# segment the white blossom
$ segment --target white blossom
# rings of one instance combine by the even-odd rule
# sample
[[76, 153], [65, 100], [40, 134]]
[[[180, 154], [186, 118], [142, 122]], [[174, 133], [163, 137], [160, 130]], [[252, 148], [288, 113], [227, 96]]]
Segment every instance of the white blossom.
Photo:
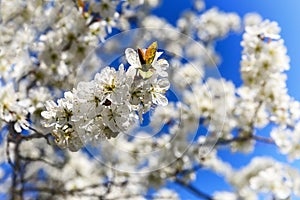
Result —
[[232, 13], [225, 13], [219, 12], [216, 8], [212, 8], [199, 17], [197, 25], [198, 33], [199, 38], [205, 41], [213, 40], [219, 37], [224, 37], [230, 30], [236, 31], [239, 29], [240, 25], [240, 20], [238, 16], [236, 14]]
[[[51, 100], [47, 102], [46, 107], [47, 111], [42, 111], [42, 115], [46, 120], [45, 127], [53, 127], [53, 133], [59, 146], [64, 147], [68, 147], [71, 151], [76, 151], [89, 141], [93, 142], [100, 139], [115, 137], [121, 132], [127, 131], [134, 123], [136, 119], [136, 112], [138, 112], [141, 120], [144, 113], [148, 111], [154, 105], [167, 105], [168, 101], [164, 95], [170, 86], [169, 81], [165, 78], [157, 78], [167, 64], [167, 60], [161, 64], [157, 64], [157, 57], [162, 54], [160, 52], [154, 59], [152, 63], [155, 67], [151, 78], [145, 79], [138, 77], [133, 73], [126, 73], [122, 64], [117, 71], [113, 68], [108, 67], [104, 68], [101, 72], [96, 74], [94, 80], [87, 82], [83, 82], [79, 83], [76, 89], [65, 93], [65, 98], [59, 99], [56, 103]], [[127, 59], [130, 65], [128, 72], [135, 70], [141, 66], [140, 61], [136, 59], [137, 53], [131, 49], [127, 49], [125, 53]]]
[[179, 199], [178, 195], [175, 191], [167, 189], [163, 189], [165, 188], [161, 189], [156, 193], [156, 194], [154, 198], [156, 200], [171, 199], [172, 199], [174, 200]]

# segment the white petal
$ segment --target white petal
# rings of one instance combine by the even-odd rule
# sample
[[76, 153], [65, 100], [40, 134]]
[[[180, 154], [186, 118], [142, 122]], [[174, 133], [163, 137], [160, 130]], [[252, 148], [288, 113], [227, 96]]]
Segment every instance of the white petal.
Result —
[[50, 119], [55, 116], [55, 113], [47, 111], [43, 111], [42, 113], [41, 111], [41, 116], [46, 119]]
[[169, 63], [164, 59], [159, 59], [157, 62], [157, 64], [162, 68], [160, 69], [165, 70], [169, 67]]
[[154, 60], [155, 61], [164, 53], [162, 52], [156, 52], [156, 54]]
[[168, 90], [170, 86], [170, 83], [168, 79], [160, 79], [160, 81], [159, 79], [157, 83], [160, 88], [160, 89], [164, 90]]
[[138, 55], [135, 50], [131, 48], [127, 48], [125, 51], [125, 55], [126, 59], [130, 65], [137, 65], [138, 61], [139, 63]]
[[25, 130], [29, 130], [29, 126], [30, 126], [28, 122], [26, 121], [22, 121], [24, 122], [19, 125]]
[[127, 71], [126, 74], [126, 76], [133, 79], [135, 76], [137, 72], [137, 69], [131, 66], [130, 66]]
[[14, 130], [15, 128], [16, 132], [20, 133], [22, 130], [19, 123], [15, 123], [14, 126]]
[[158, 75], [162, 77], [168, 77], [168, 73], [165, 71], [158, 71]]
[[46, 107], [48, 110], [53, 108], [57, 107], [56, 103], [52, 100], [50, 100], [46, 102]]
[[153, 103], [158, 104], [156, 105], [166, 106], [168, 103], [168, 99], [163, 95], [159, 93], [156, 93], [152, 95], [153, 97]]

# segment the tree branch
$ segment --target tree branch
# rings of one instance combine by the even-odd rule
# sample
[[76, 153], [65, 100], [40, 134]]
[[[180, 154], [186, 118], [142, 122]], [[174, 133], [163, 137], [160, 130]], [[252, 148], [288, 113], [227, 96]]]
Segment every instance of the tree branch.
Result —
[[252, 135], [248, 135], [250, 136], [244, 136], [242, 137], [240, 136], [229, 139], [225, 140], [227, 139], [220, 139], [217, 141], [217, 145], [225, 145], [229, 144], [233, 142], [244, 142], [249, 140], [253, 140], [265, 143], [271, 144], [275, 144], [274, 140], [271, 138], [264, 137], [260, 136]]
[[206, 200], [213, 200], [213, 198], [209, 195], [201, 191], [192, 185], [180, 179], [175, 179], [175, 183], [176, 183], [182, 187], [188, 190], [198, 197], [199, 197]]

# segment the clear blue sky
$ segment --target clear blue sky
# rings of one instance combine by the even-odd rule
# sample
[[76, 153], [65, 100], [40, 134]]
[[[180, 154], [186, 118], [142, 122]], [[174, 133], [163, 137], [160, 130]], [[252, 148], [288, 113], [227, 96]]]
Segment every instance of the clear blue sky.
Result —
[[[285, 1], [281, 0], [224, 0], [206, 0], [206, 8], [217, 7], [222, 11], [235, 12], [242, 16], [249, 12], [258, 12], [263, 18], [277, 21], [282, 30], [281, 35], [284, 40], [288, 50], [288, 54], [291, 60], [291, 69], [287, 72], [288, 76], [288, 82], [287, 80], [289, 94], [299, 101], [300, 99], [300, 91], [299, 87], [300, 79], [300, 0], [289, 0]], [[232, 80], [237, 85], [241, 84], [239, 69], [239, 65], [242, 49], [240, 45], [241, 35], [231, 34], [229, 37], [217, 43], [217, 50], [222, 56], [222, 62], [219, 69], [223, 77], [228, 80]], [[270, 145], [262, 144], [257, 144], [257, 148], [254, 153], [250, 155], [236, 154], [232, 154], [226, 150], [222, 150], [219, 155], [230, 162], [237, 168], [245, 165], [250, 161], [253, 156], [262, 155], [268, 155], [286, 163], [286, 158], [277, 154], [277, 149]], [[171, 23], [175, 24], [182, 11], [191, 6], [191, 0], [163, 0], [163, 4], [154, 11], [155, 14], [166, 19]], [[223, 179], [207, 171], [201, 171], [197, 176], [197, 180], [194, 185], [209, 193], [211, 193], [216, 190], [230, 189]], [[173, 184], [168, 186], [180, 192], [182, 199], [195, 199], [195, 197], [179, 187]], [[300, 170], [300, 162], [294, 162], [292, 165]], [[270, 130], [270, 127], [265, 129], [263, 134], [267, 134]]]

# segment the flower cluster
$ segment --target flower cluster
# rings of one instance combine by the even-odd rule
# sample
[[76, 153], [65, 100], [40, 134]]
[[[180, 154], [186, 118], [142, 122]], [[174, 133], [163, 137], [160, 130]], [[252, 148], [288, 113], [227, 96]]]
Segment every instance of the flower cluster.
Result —
[[255, 25], [246, 27], [246, 32], [243, 37], [242, 47], [244, 47], [243, 51], [243, 55], [241, 65], [241, 70], [243, 79], [246, 85], [250, 86], [253, 85], [260, 85], [267, 80], [273, 76], [278, 76], [278, 74], [289, 69], [289, 59], [286, 53], [286, 49], [279, 34], [280, 29], [276, 22], [271, 22], [267, 20]]
[[249, 165], [237, 171], [235, 174], [228, 178], [231, 183], [238, 189], [238, 194], [231, 194], [231, 198], [227, 199], [238, 199], [240, 198], [248, 200], [249, 199], [257, 199], [257, 193], [261, 192], [266, 194], [270, 191], [274, 199], [286, 199], [290, 197], [292, 193], [299, 194], [299, 187], [298, 180], [300, 175], [299, 172], [284, 164], [276, 161], [270, 158], [262, 157], [257, 157], [252, 160]]
[[300, 104], [288, 95], [286, 83], [287, 76], [283, 72], [289, 69], [289, 57], [286, 55], [287, 51], [283, 41], [279, 36], [280, 29], [277, 23], [266, 20], [255, 24], [250, 23], [251, 17], [254, 22], [260, 19], [256, 16], [248, 16], [247, 20], [250, 25], [246, 27], [246, 31], [243, 37], [243, 42], [241, 43], [244, 48], [241, 64], [241, 71], [244, 85], [237, 91], [241, 99], [239, 104], [244, 107], [235, 111], [242, 115], [248, 115], [257, 116], [254, 121], [239, 120], [239, 124], [245, 124], [245, 126], [253, 124], [257, 127], [264, 127], [270, 122], [280, 125], [272, 131], [271, 136], [284, 154], [289, 154], [291, 159], [299, 158], [299, 154], [295, 150], [299, 147], [298, 121], [300, 120], [299, 113]]
[[159, 105], [167, 105], [168, 101], [164, 94], [169, 88], [168, 74], [166, 71], [168, 67], [168, 62], [163, 59], [158, 59], [162, 54], [162, 52], [157, 52], [157, 45], [155, 41], [147, 50], [138, 49], [138, 52], [130, 48], [126, 49], [125, 56], [130, 66], [126, 72], [122, 63], [117, 71], [116, 69], [109, 67], [104, 68], [101, 72], [96, 74], [94, 80], [87, 82], [80, 82], [74, 90], [65, 93], [64, 98], [57, 100], [57, 105], [53, 100], [46, 102], [46, 107], [47, 111], [42, 112], [42, 116], [47, 120], [45, 124], [46, 127], [53, 127], [52, 134], [55, 136], [57, 144], [61, 147], [66, 147], [73, 151], [77, 151], [86, 141], [96, 141], [99, 139], [115, 137], [121, 132], [127, 131], [136, 121], [138, 115], [141, 122], [143, 119], [142, 115], [150, 110], [150, 108]]
[[230, 30], [237, 31], [240, 27], [240, 18], [234, 13], [224, 13], [219, 11], [215, 8], [212, 8], [206, 12], [197, 20], [197, 24], [195, 24], [198, 30], [198, 36], [201, 40], [206, 41], [211, 41], [216, 39], [220, 37], [224, 37]]
[[280, 148], [281, 153], [289, 155], [288, 156], [289, 160], [293, 160], [298, 159], [300, 158], [300, 151], [299, 153], [300, 145], [300, 124], [298, 121], [297, 125], [296, 123], [294, 128], [288, 129], [283, 126], [281, 127], [277, 127], [273, 129], [270, 135], [274, 140], [275, 144]]
[[[9, 84], [0, 90], [0, 102], [1, 100], [0, 109], [0, 121], [3, 121], [7, 123], [13, 123], [15, 131], [20, 132], [22, 131], [22, 129], [28, 130], [29, 124], [27, 120], [26, 119], [27, 114], [28, 116], [28, 111], [26, 108], [31, 104], [28, 104], [29, 102], [25, 100], [21, 100], [22, 98], [22, 94], [20, 93], [15, 92], [15, 90], [13, 84]], [[0, 127], [2, 128], [1, 125], [0, 123]]]
[[1, 79], [7, 82], [12, 78], [19, 79], [27, 78], [39, 85], [47, 86], [51, 85], [59, 89], [62, 87], [66, 90], [72, 88], [75, 78], [81, 76], [75, 72], [78, 66], [91, 50], [95, 48], [99, 43], [104, 42], [108, 35], [112, 34], [112, 29], [121, 30], [125, 30], [130, 29], [130, 21], [136, 17], [140, 12], [134, 12], [142, 7], [145, 11], [157, 5], [158, 1], [149, 0], [147, 1], [140, 0], [130, 1], [87, 0], [45, 1], [41, 1], [37, 0], [29, 1], [16, 0], [14, 1], [4, 1], [0, 3], [1, 15], [0, 33], [2, 37], [0, 39], [0, 73]]

